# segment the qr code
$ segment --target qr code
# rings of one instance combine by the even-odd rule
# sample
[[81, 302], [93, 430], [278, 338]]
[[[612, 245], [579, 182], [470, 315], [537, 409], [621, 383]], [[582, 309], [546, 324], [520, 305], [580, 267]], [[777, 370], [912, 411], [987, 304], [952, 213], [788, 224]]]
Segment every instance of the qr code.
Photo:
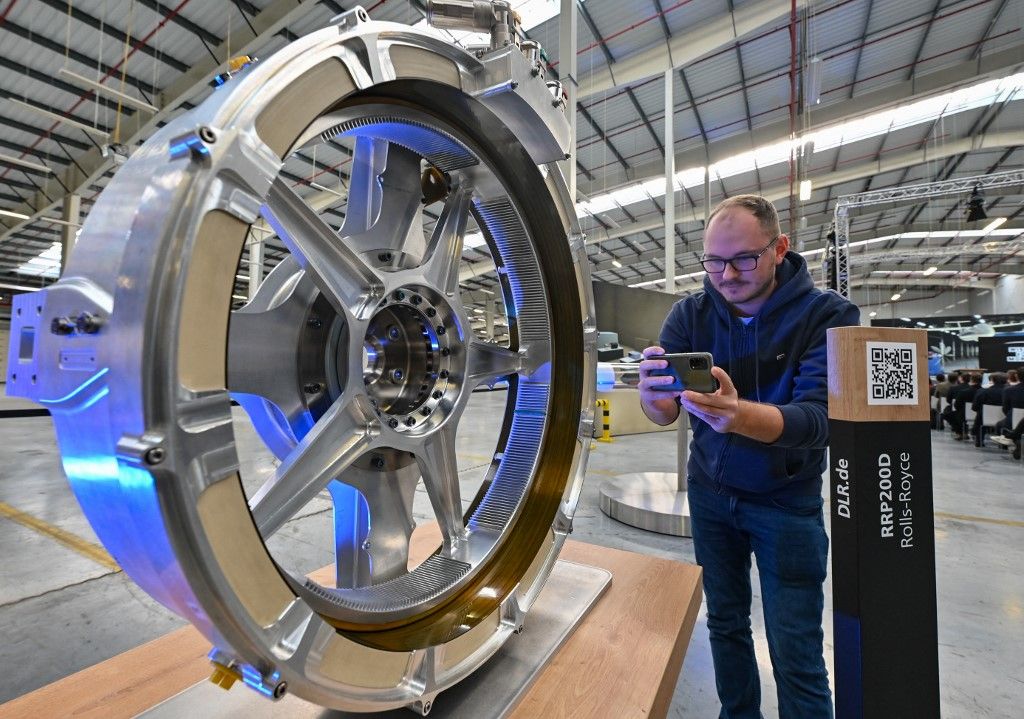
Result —
[[917, 368], [917, 348], [915, 343], [893, 343], [867, 342], [868, 405], [916, 405], [918, 401], [917, 390], [918, 383]]

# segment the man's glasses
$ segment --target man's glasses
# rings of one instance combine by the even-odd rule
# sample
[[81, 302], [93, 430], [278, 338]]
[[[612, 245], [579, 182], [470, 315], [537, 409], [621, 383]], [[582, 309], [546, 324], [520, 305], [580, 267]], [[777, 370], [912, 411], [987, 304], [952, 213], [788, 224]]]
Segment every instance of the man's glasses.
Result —
[[705, 271], [709, 273], [715, 274], [724, 273], [727, 264], [732, 266], [735, 271], [742, 272], [753, 271], [757, 266], [758, 260], [779, 238], [775, 237], [759, 252], [755, 254], [745, 254], [726, 259], [720, 258], [713, 258], [701, 259], [700, 262]]

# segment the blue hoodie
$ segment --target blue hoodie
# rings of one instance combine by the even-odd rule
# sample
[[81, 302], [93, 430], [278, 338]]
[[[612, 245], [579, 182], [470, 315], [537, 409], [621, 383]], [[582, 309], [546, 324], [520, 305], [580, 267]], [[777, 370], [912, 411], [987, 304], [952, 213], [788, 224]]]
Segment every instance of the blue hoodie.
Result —
[[777, 287], [748, 325], [733, 315], [723, 296], [704, 278], [704, 290], [674, 304], [661, 331], [660, 343], [666, 352], [711, 352], [716, 365], [726, 370], [743, 399], [777, 405], [784, 419], [783, 433], [772, 445], [732, 433], [718, 434], [706, 423], [690, 415], [693, 434], [687, 469], [689, 481], [741, 497], [766, 500], [820, 493], [828, 439], [826, 329], [859, 324], [859, 309], [836, 293], [815, 288], [803, 256], [789, 251], [776, 271]]

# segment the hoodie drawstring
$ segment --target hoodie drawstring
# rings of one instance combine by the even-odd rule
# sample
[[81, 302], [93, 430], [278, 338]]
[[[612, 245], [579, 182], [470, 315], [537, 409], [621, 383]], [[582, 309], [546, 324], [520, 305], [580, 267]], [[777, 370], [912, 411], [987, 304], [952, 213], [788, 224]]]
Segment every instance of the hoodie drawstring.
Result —
[[761, 403], [759, 380], [759, 367], [760, 363], [759, 358], [759, 320], [756, 316], [753, 321], [755, 332], [755, 352], [754, 356], [755, 376], [755, 393], [757, 402]]

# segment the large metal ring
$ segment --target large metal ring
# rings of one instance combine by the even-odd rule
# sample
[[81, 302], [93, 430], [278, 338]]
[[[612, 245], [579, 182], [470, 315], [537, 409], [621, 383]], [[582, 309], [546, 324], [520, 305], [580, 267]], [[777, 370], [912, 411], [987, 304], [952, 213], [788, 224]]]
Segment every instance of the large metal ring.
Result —
[[[131, 577], [160, 602], [197, 626], [217, 648], [216, 659], [271, 696], [287, 689], [321, 705], [348, 710], [377, 710], [426, 701], [479, 666], [516, 630], [543, 584], [571, 525], [592, 433], [595, 336], [586, 256], [570, 199], [549, 150], [559, 144], [549, 125], [530, 121], [531, 96], [551, 103], [542, 86], [494, 85], [495, 74], [514, 78], [523, 59], [514, 46], [492, 64], [404, 26], [369, 22], [360, 16], [302, 38], [218, 88], [206, 102], [164, 127], [119, 170], [90, 213], [65, 275], [38, 303], [39, 318], [91, 316], [90, 332], [37, 335], [34, 396], [52, 409], [67, 477], [100, 538]], [[326, 488], [333, 496], [339, 534], [337, 583], [328, 587], [291, 574], [269, 555], [263, 540]], [[282, 161], [298, 148], [339, 137], [353, 138], [354, 158], [345, 223], [338, 233], [283, 179]], [[467, 512], [461, 502], [454, 449], [459, 422], [474, 387], [501, 378], [509, 381], [507, 406], [492, 459]], [[493, 255], [510, 327], [509, 347], [474, 339], [458, 286], [463, 237], [475, 220]], [[230, 313], [235, 271], [249, 227], [263, 216], [291, 251], [248, 305]], [[240, 482], [229, 391], [241, 402], [281, 464], [268, 482], [248, 500]], [[412, 492], [422, 480], [443, 533], [443, 545], [419, 566], [408, 569]], [[422, 167], [431, 193], [444, 202], [429, 238], [419, 223]]]

